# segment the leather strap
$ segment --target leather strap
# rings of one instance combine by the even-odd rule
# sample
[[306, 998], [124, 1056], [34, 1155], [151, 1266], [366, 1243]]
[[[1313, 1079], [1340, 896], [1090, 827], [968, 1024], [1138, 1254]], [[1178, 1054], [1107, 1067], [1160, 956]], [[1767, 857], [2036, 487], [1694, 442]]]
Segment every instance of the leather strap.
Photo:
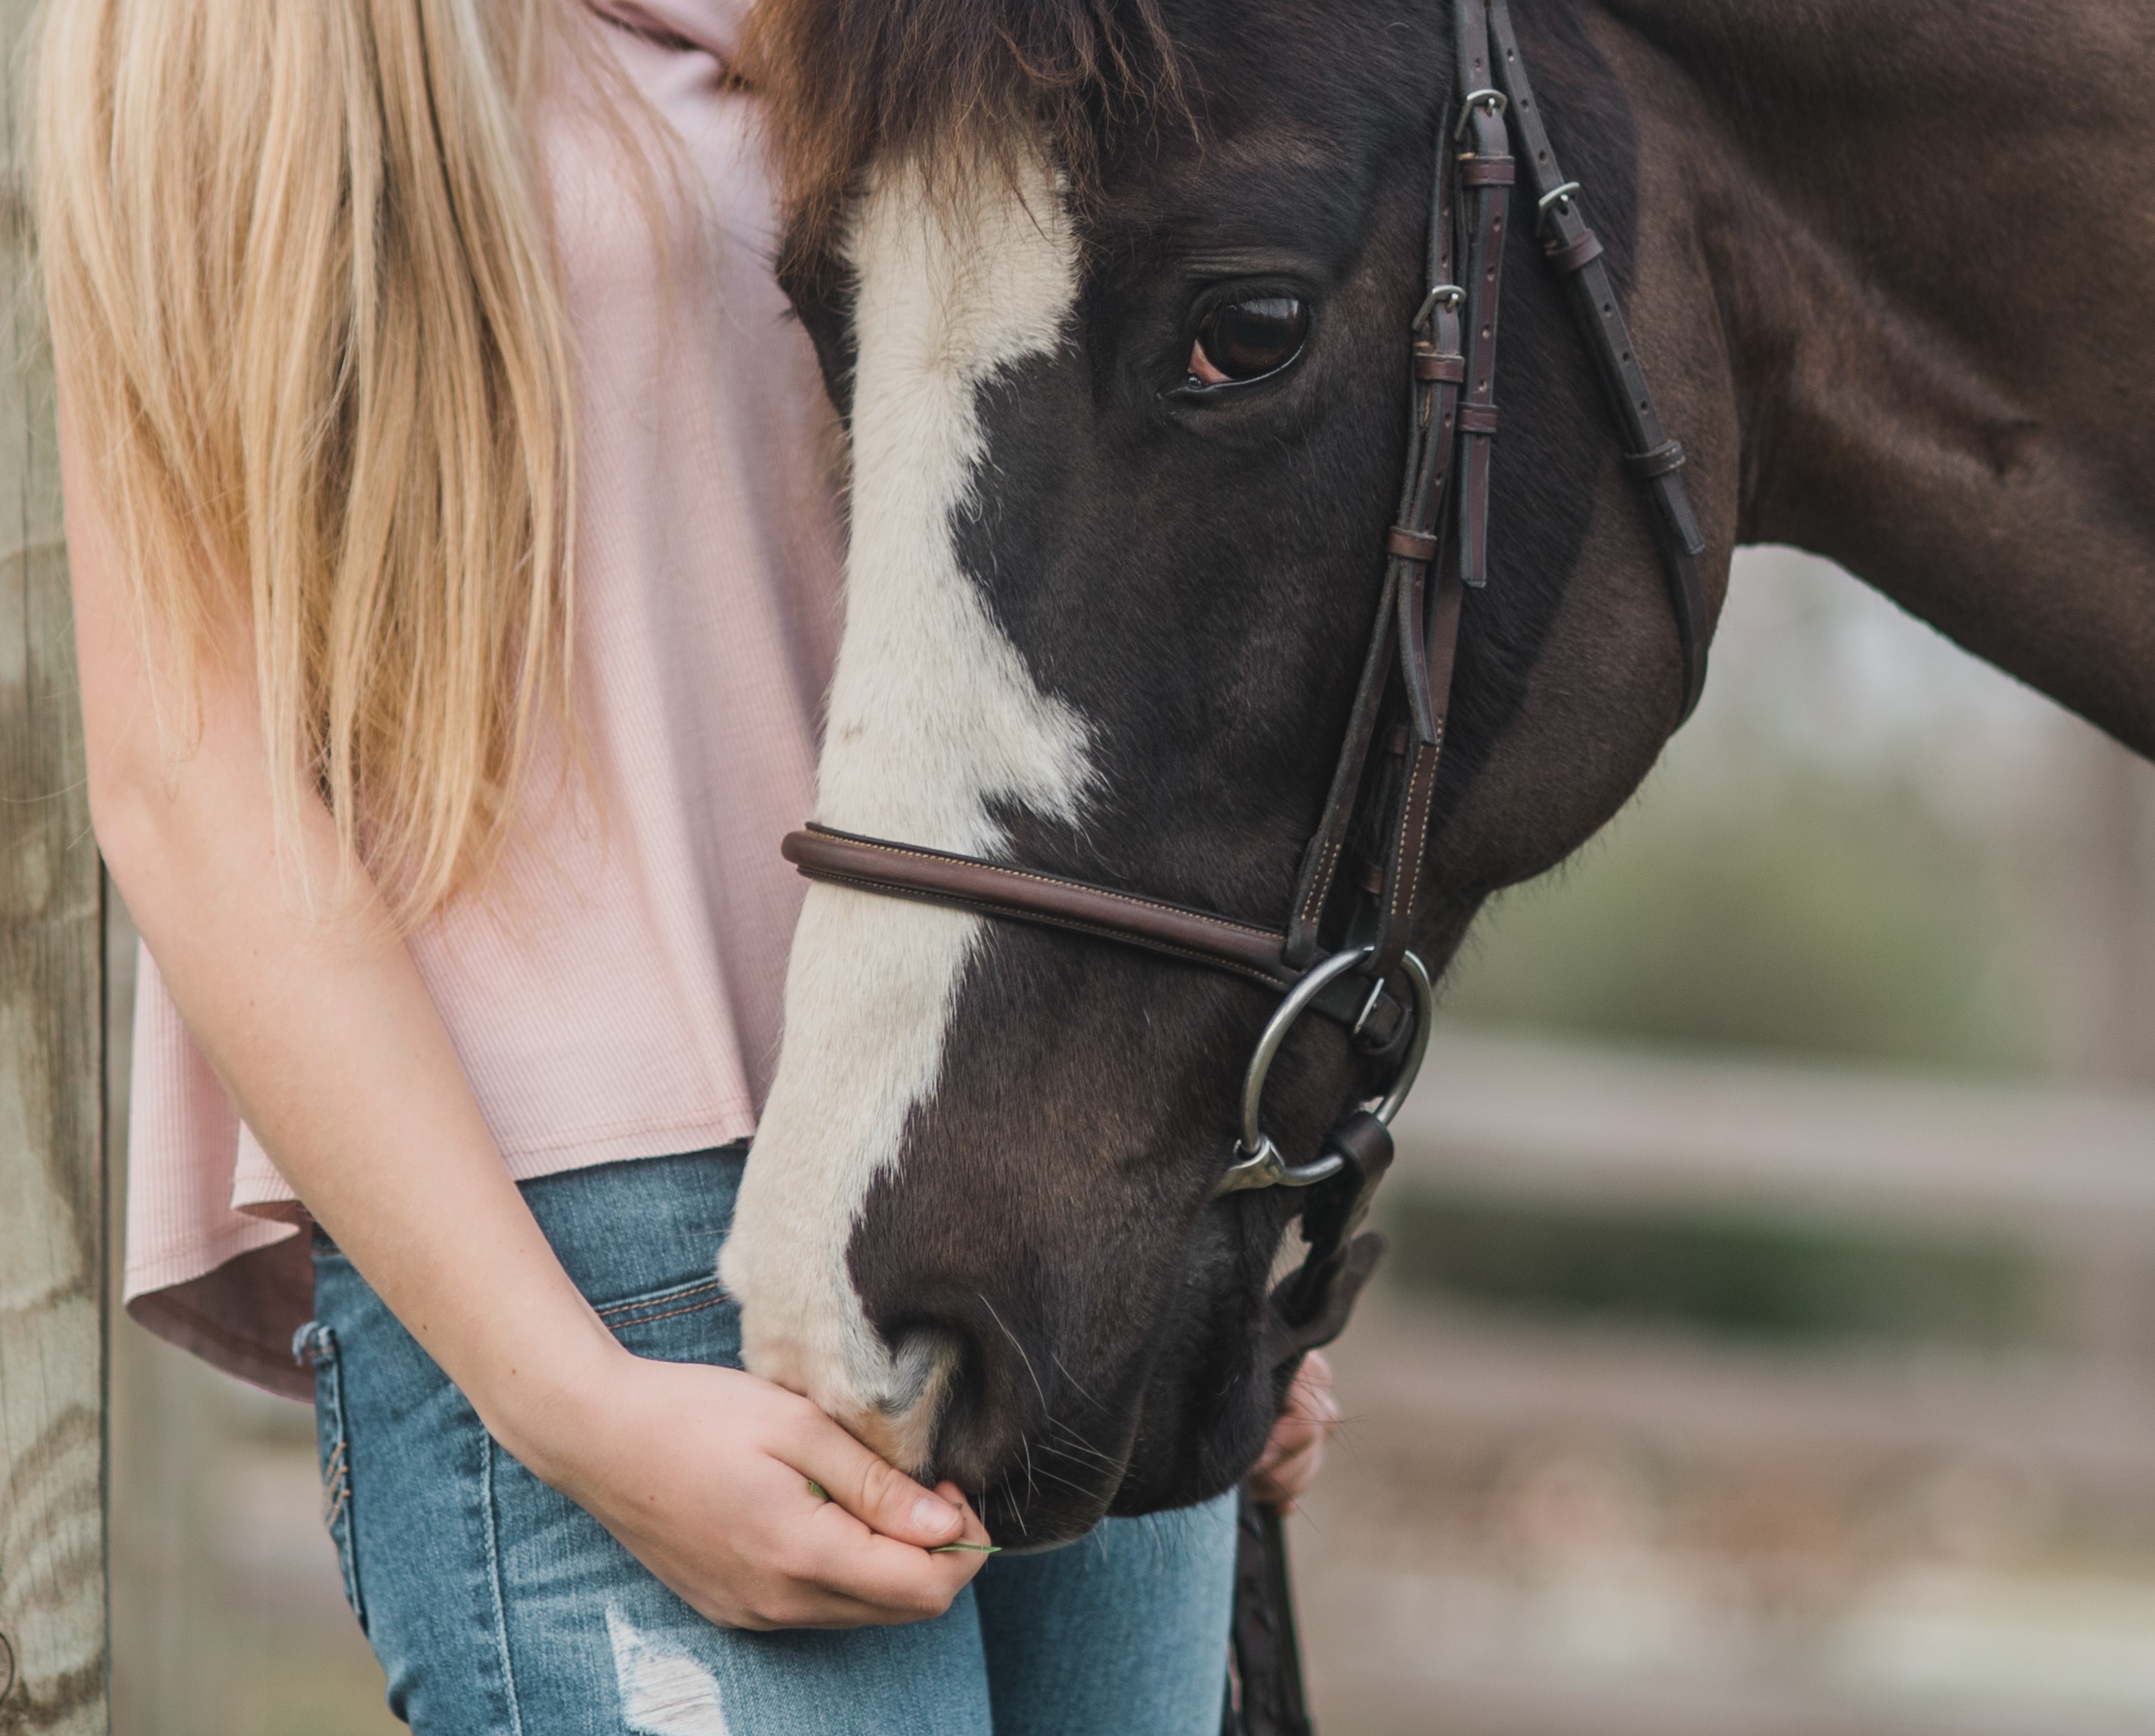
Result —
[[1706, 675], [1705, 609], [1699, 564], [1706, 546], [1681, 475], [1682, 448], [1668, 437], [1657, 415], [1598, 240], [1580, 211], [1580, 187], [1564, 178], [1539, 112], [1509, 15], [1508, 0], [1486, 0], [1498, 58], [1497, 78], [1510, 99], [1510, 115], [1520, 130], [1532, 190], [1537, 194], [1544, 251], [1565, 279], [1577, 320], [1626, 442], [1627, 468], [1646, 489], [1654, 531], [1663, 557], [1682, 660], [1682, 723], [1699, 701]]
[[[1368, 1114], [1356, 1114], [1335, 1128], [1327, 1148], [1345, 1160], [1340, 1175], [1315, 1187], [1303, 1212], [1303, 1232], [1309, 1250], [1300, 1267], [1275, 1288], [1268, 1300], [1266, 1358], [1277, 1390], [1283, 1393], [1308, 1351], [1329, 1343], [1344, 1329], [1360, 1292], [1374, 1271], [1386, 1246], [1381, 1234], [1355, 1234], [1392, 1160], [1390, 1129]], [[1223, 1736], [1310, 1736], [1311, 1728], [1300, 1670], [1283, 1527], [1277, 1513], [1255, 1503], [1246, 1486], [1241, 1493], [1232, 1639], [1236, 1694], [1222, 1715]]]
[[1231, 1637], [1235, 1670], [1230, 1689], [1236, 1692], [1223, 1712], [1223, 1736], [1314, 1736], [1303, 1680], [1283, 1521], [1277, 1511], [1256, 1503], [1246, 1489], [1239, 1496], [1237, 1542]]
[[1351, 1267], [1350, 1252], [1395, 1155], [1391, 1130], [1370, 1114], [1357, 1111], [1333, 1129], [1325, 1149], [1345, 1160], [1339, 1175], [1318, 1186], [1302, 1215], [1302, 1234], [1309, 1251], [1298, 1267], [1277, 1286], [1271, 1297], [1271, 1327], [1276, 1337], [1275, 1364], [1328, 1343], [1346, 1323], [1331, 1323], [1339, 1294]]
[[1377, 624], [1364, 658], [1339, 759], [1316, 830], [1307, 844], [1297, 881], [1283, 950], [1285, 962], [1297, 969], [1307, 968], [1323, 955], [1321, 929], [1354, 818], [1379, 714], [1390, 689], [1395, 641], [1394, 625], [1402, 574], [1415, 564], [1395, 559], [1390, 562], [1377, 609]]
[[1646, 452], [1624, 453], [1622, 461], [1628, 474], [1640, 481], [1651, 480], [1682, 468], [1686, 462], [1685, 452], [1678, 442], [1671, 439]]
[[1233, 974], [1276, 991], [1291, 987], [1300, 974], [1282, 961], [1282, 935], [1209, 912], [1060, 877], [811, 825], [784, 838], [781, 852], [807, 878], [1091, 935]]
[[[1344, 854], [1358, 827], [1386, 841], [1368, 890], [1376, 908], [1371, 976], [1387, 976], [1408, 942], [1413, 897], [1441, 740], [1451, 664], [1447, 648], [1441, 684], [1434, 682], [1426, 617], [1432, 566], [1449, 563], [1441, 526], [1450, 504], [1461, 392], [1469, 369], [1464, 349], [1464, 290], [1454, 280], [1451, 109], [1439, 117], [1426, 240], [1426, 291], [1413, 333], [1408, 447], [1400, 507], [1387, 550], [1393, 555], [1342, 749], [1317, 827], [1304, 855], [1293, 894], [1285, 956], [1296, 967], [1307, 967], [1326, 952], [1323, 929]], [[1394, 690], [1396, 672], [1413, 730], [1388, 766], [1370, 767], [1370, 750], [1380, 717]]]
[[1577, 240], [1568, 243], [1559, 242], [1545, 246], [1545, 255], [1559, 276], [1568, 277], [1603, 255], [1603, 247], [1598, 238], [1590, 230]]
[[1462, 192], [1459, 213], [1464, 233], [1460, 251], [1465, 307], [1467, 370], [1461, 401], [1458, 527], [1460, 579], [1471, 588], [1487, 583], [1488, 504], [1497, 416], [1493, 394], [1508, 192], [1516, 172], [1503, 113], [1490, 72], [1490, 35], [1485, 0], [1456, 0], [1456, 57], [1463, 108], [1456, 133]]
[[1431, 698], [1426, 735], [1418, 728], [1410, 734], [1402, 785], [1384, 856], [1369, 975], [1380, 980], [1388, 977], [1411, 943], [1411, 923], [1445, 733], [1463, 593], [1454, 557], [1448, 555], [1436, 578], [1426, 625], [1404, 630], [1415, 646], [1421, 689]]

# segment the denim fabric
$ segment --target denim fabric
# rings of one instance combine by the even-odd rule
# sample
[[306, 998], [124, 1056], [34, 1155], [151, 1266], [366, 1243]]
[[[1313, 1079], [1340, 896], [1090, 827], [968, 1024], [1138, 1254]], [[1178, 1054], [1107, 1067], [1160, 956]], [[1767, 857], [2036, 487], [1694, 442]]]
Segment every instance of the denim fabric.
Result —
[[[386, 1672], [391, 1708], [424, 1736], [1212, 1736], [1220, 1728], [1236, 1537], [1232, 1498], [1147, 1519], [1107, 1521], [1086, 1539], [1048, 1554], [996, 1557], [942, 1618], [903, 1627], [752, 1634], [711, 1626], [658, 1583], [593, 1518], [535, 1478], [490, 1438], [462, 1396], [334, 1247], [316, 1244], [316, 1318], [296, 1346], [315, 1370], [326, 1508], [350, 1600]], [[738, 1145], [716, 1152], [600, 1166], [526, 1183], [523, 1191], [566, 1269], [627, 1348], [649, 1358], [740, 1365], [738, 1314], [712, 1276], [745, 1157]]]

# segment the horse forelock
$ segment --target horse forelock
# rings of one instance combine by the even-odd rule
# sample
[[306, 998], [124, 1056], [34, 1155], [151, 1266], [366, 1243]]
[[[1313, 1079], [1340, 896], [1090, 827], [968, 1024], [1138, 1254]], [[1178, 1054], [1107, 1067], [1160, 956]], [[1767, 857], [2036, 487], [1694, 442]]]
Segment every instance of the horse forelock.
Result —
[[872, 165], [905, 160], [933, 202], [963, 202], [984, 165], [1016, 185], [1028, 170], [1028, 156], [1042, 148], [1064, 178], [1065, 196], [1081, 207], [1093, 185], [1104, 129], [1182, 108], [1182, 76], [1156, 0], [763, 0], [752, 13], [741, 60], [748, 79], [764, 95], [773, 155], [787, 215], [787, 264], [811, 272], [837, 262], [840, 223]]

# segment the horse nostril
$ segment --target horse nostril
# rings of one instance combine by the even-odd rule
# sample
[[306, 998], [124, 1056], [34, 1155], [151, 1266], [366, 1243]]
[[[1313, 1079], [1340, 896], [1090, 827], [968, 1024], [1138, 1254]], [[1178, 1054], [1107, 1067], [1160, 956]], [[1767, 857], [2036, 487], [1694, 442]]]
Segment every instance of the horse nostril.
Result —
[[867, 1445], [913, 1476], [924, 1477], [935, 1470], [937, 1435], [962, 1362], [961, 1349], [954, 1334], [939, 1329], [919, 1328], [908, 1330], [892, 1349], [888, 1380], [868, 1414], [853, 1423], [854, 1431]]
[[880, 1402], [880, 1408], [894, 1416], [908, 1415], [927, 1403], [940, 1406], [961, 1354], [953, 1334], [939, 1329], [918, 1328], [907, 1332], [893, 1357], [893, 1380], [888, 1392]]
[[902, 1436], [918, 1456], [914, 1474], [953, 1479], [966, 1489], [984, 1488], [1021, 1449], [1021, 1439], [1029, 1425], [1028, 1408], [1008, 1402], [1012, 1391], [1033, 1390], [1018, 1370], [1002, 1365], [1011, 1340], [980, 1334], [968, 1319], [909, 1328], [893, 1347], [893, 1382], [886, 1432]]

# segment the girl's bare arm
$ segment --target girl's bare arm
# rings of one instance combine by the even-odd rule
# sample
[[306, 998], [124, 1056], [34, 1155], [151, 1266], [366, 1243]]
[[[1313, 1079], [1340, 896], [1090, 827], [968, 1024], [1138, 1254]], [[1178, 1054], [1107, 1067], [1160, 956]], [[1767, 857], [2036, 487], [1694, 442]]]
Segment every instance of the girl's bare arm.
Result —
[[141, 653], [115, 579], [115, 553], [85, 455], [74, 447], [63, 418], [62, 452], [92, 812], [100, 848], [188, 1026], [251, 1127], [306, 1206], [512, 1452], [605, 1522], [662, 1579], [710, 1619], [735, 1626], [853, 1625], [915, 1619], [940, 1611], [980, 1564], [978, 1554], [928, 1554], [929, 1545], [985, 1536], [977, 1519], [886, 1465], [802, 1398], [735, 1370], [642, 1361], [622, 1349], [568, 1279], [508, 1175], [431, 999], [363, 873], [345, 873], [330, 815], [310, 801], [297, 863], [279, 859], [247, 632], [239, 626], [200, 680], [199, 739], [178, 751], [161, 737]]

